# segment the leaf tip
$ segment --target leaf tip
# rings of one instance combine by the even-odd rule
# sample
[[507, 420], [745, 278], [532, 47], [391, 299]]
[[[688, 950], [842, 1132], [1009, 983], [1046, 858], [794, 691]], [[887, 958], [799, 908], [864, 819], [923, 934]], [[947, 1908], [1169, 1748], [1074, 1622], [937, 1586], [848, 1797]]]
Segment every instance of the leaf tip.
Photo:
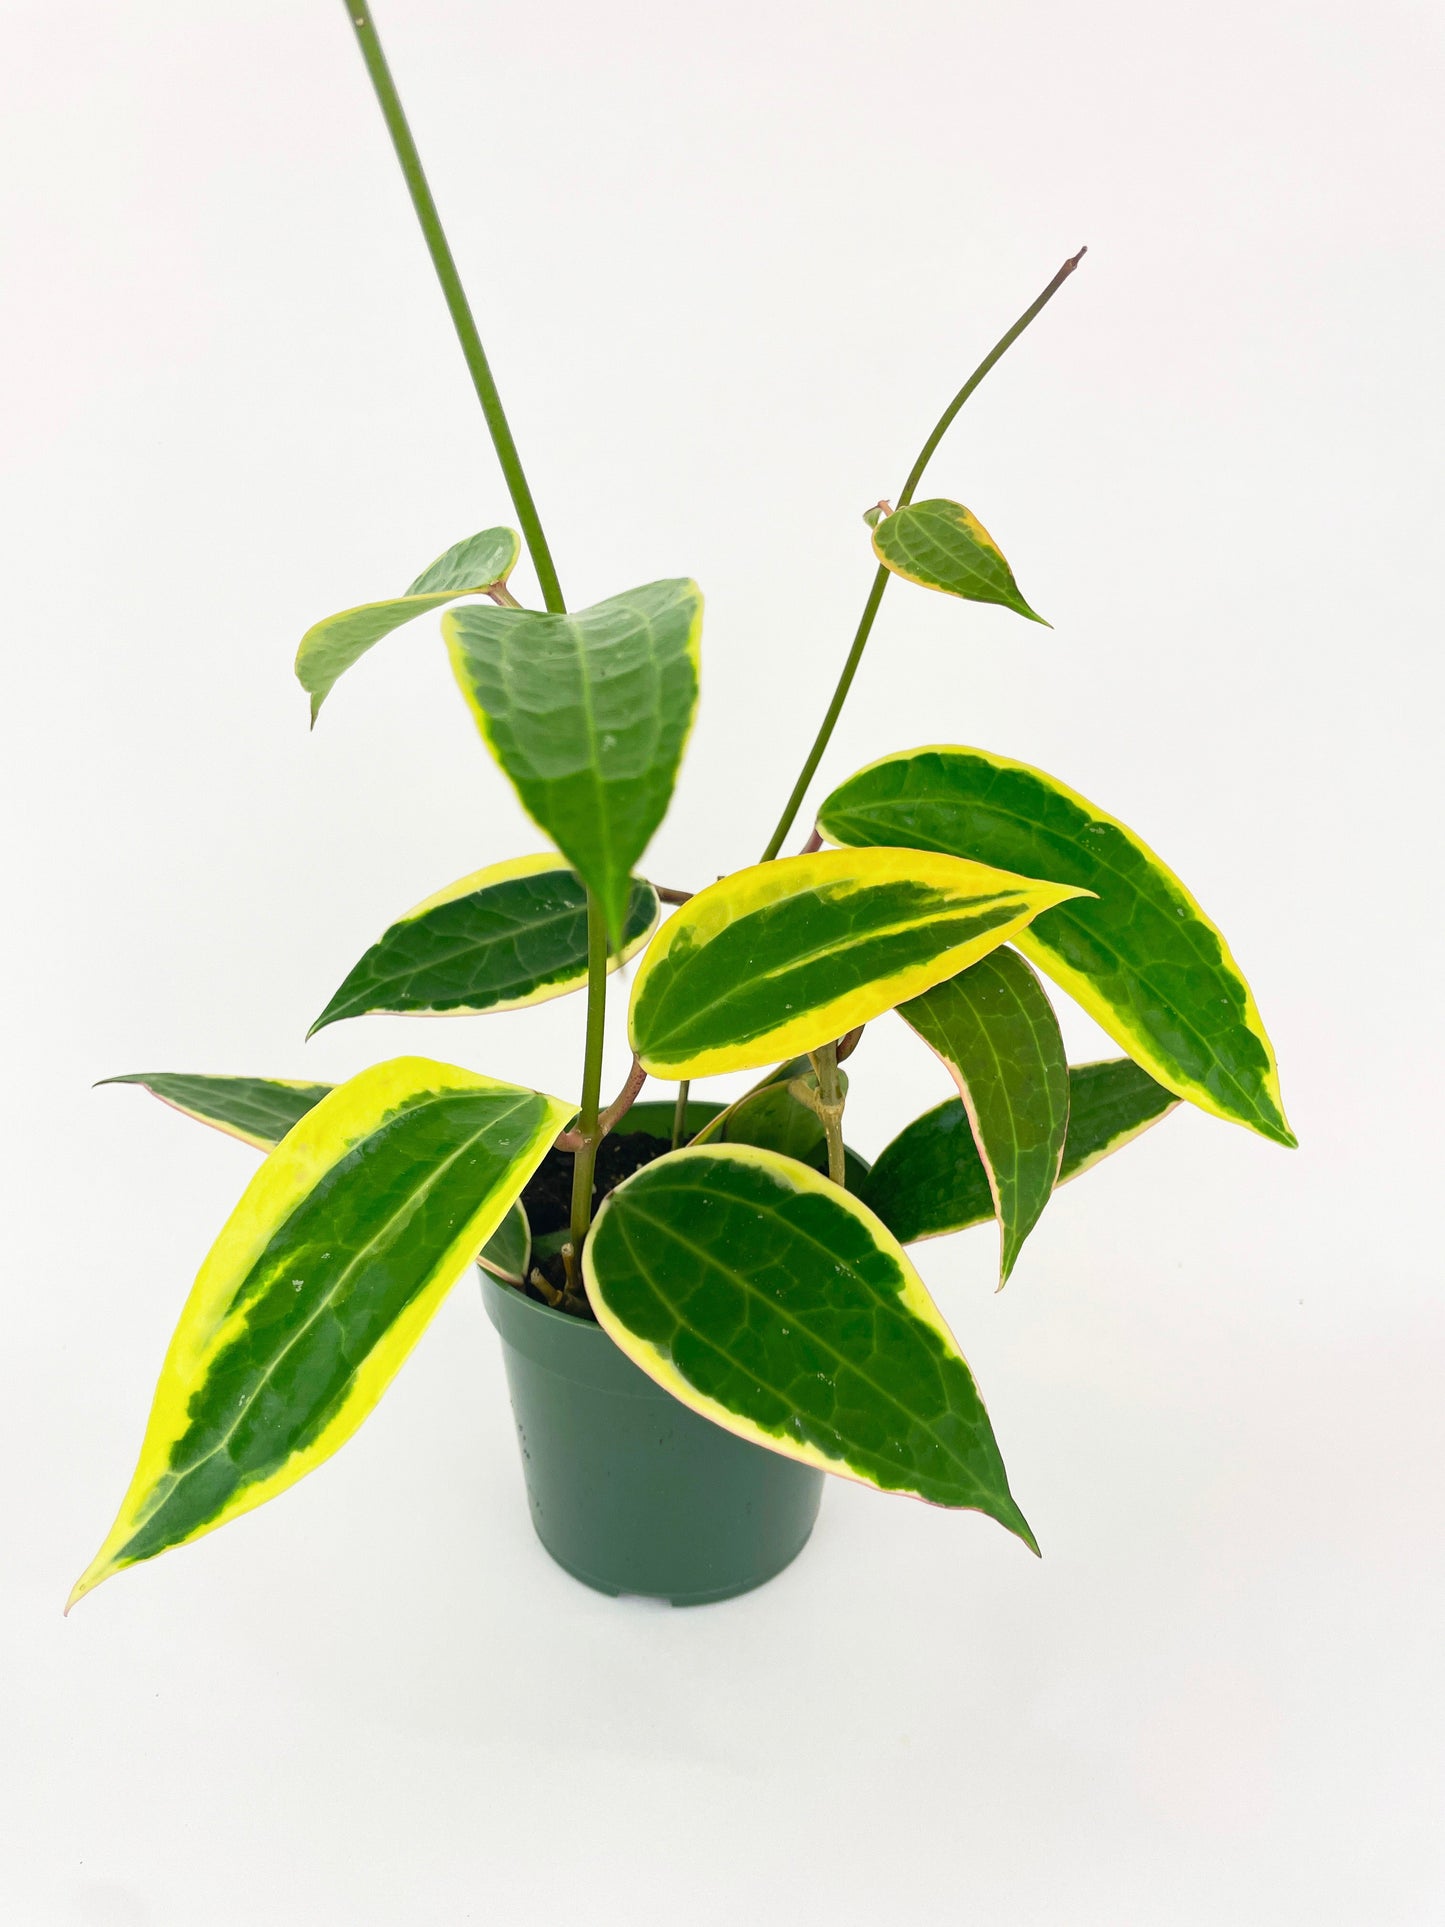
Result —
[[102, 1556], [98, 1554], [96, 1560], [91, 1563], [76, 1581], [68, 1596], [62, 1612], [62, 1617], [67, 1617], [78, 1602], [111, 1575], [116, 1568], [102, 1564]]
[[1011, 1516], [1004, 1521], [1015, 1536], [1020, 1539], [1036, 1558], [1042, 1559], [1041, 1549], [1033, 1532], [1024, 1516], [1017, 1506], [1011, 1504]]

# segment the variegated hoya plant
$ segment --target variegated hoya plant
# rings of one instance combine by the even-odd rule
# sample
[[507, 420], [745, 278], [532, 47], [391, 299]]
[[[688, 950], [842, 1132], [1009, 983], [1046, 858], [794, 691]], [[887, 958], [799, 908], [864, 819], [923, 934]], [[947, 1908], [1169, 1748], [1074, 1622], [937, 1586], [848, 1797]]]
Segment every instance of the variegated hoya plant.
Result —
[[[453, 545], [399, 596], [350, 608], [306, 632], [295, 665], [315, 718], [336, 680], [393, 629], [437, 609], [456, 679], [486, 745], [550, 847], [466, 875], [403, 914], [352, 968], [312, 1028], [375, 1012], [482, 1015], [586, 990], [587, 1020], [580, 1103], [419, 1056], [385, 1061], [334, 1088], [279, 1079], [159, 1074], [123, 1078], [266, 1153], [196, 1278], [167, 1353], [134, 1476], [112, 1528], [71, 1596], [263, 1503], [333, 1453], [368, 1416], [449, 1289], [477, 1260], [520, 1292], [599, 1326], [641, 1369], [696, 1412], [770, 1450], [884, 1490], [987, 1513], [1033, 1547], [969, 1366], [906, 1253], [908, 1244], [995, 1220], [1003, 1282], [1052, 1193], [1185, 1101], [1290, 1146], [1273, 1053], [1253, 998], [1222, 936], [1184, 885], [1130, 828], [1053, 776], [991, 751], [943, 743], [887, 754], [830, 789], [802, 854], [779, 854], [820, 762], [891, 579], [1038, 618], [983, 523], [957, 501], [915, 498], [927, 463], [967, 396], [1078, 265], [1072, 258], [966, 382], [928, 438], [895, 503], [868, 512], [877, 569], [846, 665], [817, 737], [760, 861], [688, 896], [634, 874], [669, 804], [698, 701], [702, 595], [690, 579], [661, 580], [570, 611], [365, 0], [347, 7], [487, 419], [522, 533], [495, 527]], [[844, 1145], [845, 1060], [868, 1023], [894, 1009], [938, 1057], [955, 1093], [909, 1124], [870, 1166]], [[600, 1083], [608, 972], [636, 958], [628, 1017], [634, 1072], [604, 1109]], [[1070, 1066], [1043, 977], [1082, 1005], [1125, 1054]], [[528, 1199], [570, 1159], [570, 1212], [546, 1236], [529, 1222]], [[632, 1173], [598, 1199], [597, 1152], [610, 1132], [632, 1143]], [[691, 1095], [693, 1079], [762, 1070], [749, 1093], [725, 1107]], [[525, 608], [508, 587], [525, 539], [544, 607]], [[663, 1102], [634, 1103], [648, 1076], [677, 1085]]]

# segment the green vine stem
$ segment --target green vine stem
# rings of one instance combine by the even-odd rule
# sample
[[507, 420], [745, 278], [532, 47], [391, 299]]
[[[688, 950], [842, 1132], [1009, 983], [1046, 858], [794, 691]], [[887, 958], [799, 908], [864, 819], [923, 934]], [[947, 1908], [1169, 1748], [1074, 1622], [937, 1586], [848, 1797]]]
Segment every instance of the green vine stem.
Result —
[[597, 897], [590, 889], [587, 894], [588, 948], [587, 1014], [582, 1097], [577, 1129], [582, 1141], [574, 1156], [568, 1247], [563, 1253], [571, 1288], [579, 1290], [581, 1249], [591, 1223], [595, 1162], [601, 1134], [599, 1123], [601, 1079], [605, 1025], [606, 983], [608, 948], [605, 914]]
[[[346, 8], [404, 178], [507, 484], [548, 612], [565, 613], [565, 604], [547, 540], [423, 166], [366, 0], [345, 0]], [[569, 1286], [573, 1294], [581, 1292], [578, 1257], [591, 1221], [591, 1205], [597, 1149], [603, 1130], [599, 1115], [607, 981], [607, 934], [602, 908], [589, 890], [587, 1014], [582, 1096], [576, 1135], [582, 1141], [575, 1152], [568, 1247], [564, 1254]], [[509, 594], [495, 598], [517, 607]]]
[[842, 1188], [845, 1183], [845, 1154], [842, 1130], [842, 1120], [845, 1102], [838, 1071], [838, 1045], [835, 1040], [810, 1055], [817, 1083], [818, 1101], [816, 1109], [824, 1128], [827, 1151], [828, 1174], [831, 1181]]
[[343, 0], [377, 98], [501, 466], [548, 611], [564, 613], [565, 604], [546, 537], [453, 256], [372, 17], [368, 0]]
[[[775, 860], [792, 826], [837, 723], [863, 655], [891, 571], [878, 566], [848, 657], [821, 725], [776, 827], [760, 861]], [[1034, 320], [1076, 268], [1088, 249], [1083, 248], [1065, 262], [1039, 296], [992, 348], [951, 401], [921, 449], [897, 502], [900, 509], [909, 504], [931, 457], [959, 411], [1001, 357]]]

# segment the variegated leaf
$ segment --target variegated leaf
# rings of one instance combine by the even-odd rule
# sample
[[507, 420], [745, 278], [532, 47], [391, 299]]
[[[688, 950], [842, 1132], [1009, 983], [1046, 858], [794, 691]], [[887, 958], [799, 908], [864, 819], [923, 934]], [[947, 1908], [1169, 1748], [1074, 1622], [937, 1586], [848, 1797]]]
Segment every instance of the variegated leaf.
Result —
[[674, 1152], [645, 1167], [609, 1194], [583, 1252], [588, 1295], [599, 1322], [624, 1352], [677, 1399], [735, 1434], [791, 1458], [878, 1488], [990, 1514], [1037, 1552], [1032, 1533], [1011, 1495], [990, 1423], [968, 1366], [907, 1256], [875, 1216], [818, 1173], [773, 1152], [736, 1145], [708, 1145]]
[[629, 1016], [632, 1045], [650, 1074], [677, 1079], [745, 1069], [819, 1048], [972, 963], [1024, 928], [1033, 916], [1073, 893], [1071, 888], [906, 849], [824, 852], [753, 866], [702, 890], [662, 925], [637, 970]]
[[498, 528], [480, 532], [452, 546], [423, 571], [402, 596], [349, 608], [322, 620], [306, 632], [298, 648], [294, 672], [311, 699], [312, 725], [326, 696], [342, 674], [383, 637], [415, 617], [466, 594], [480, 594], [505, 584], [518, 558], [521, 540], [513, 530]]
[[852, 847], [899, 845], [966, 856], [1078, 887], [1078, 897], [1046, 912], [1013, 940], [1026, 957], [1075, 999], [1156, 1080], [1203, 1109], [1291, 1147], [1296, 1141], [1283, 1115], [1275, 1058], [1255, 1001], [1221, 934], [1175, 874], [1127, 827], [1045, 773], [989, 752], [939, 745], [891, 756], [858, 771], [825, 800], [817, 820], [829, 840]]
[[1036, 976], [1016, 952], [1004, 946], [964, 972], [899, 1007], [899, 1013], [937, 1053], [957, 1085], [988, 1180], [1000, 1229], [1000, 1286], [1008, 1280], [1026, 1237], [1046, 1207], [1059, 1173], [1069, 1117], [1069, 1080], [1065, 1049], [1056, 1016]]
[[552, 1098], [422, 1058], [401, 1058], [372, 1068], [333, 1091], [298, 1122], [262, 1164], [201, 1268], [167, 1352], [135, 1474], [114, 1526], [71, 1594], [71, 1604], [119, 1569], [194, 1539], [290, 1487], [345, 1442], [370, 1413], [449, 1289], [497, 1228], [575, 1107]]

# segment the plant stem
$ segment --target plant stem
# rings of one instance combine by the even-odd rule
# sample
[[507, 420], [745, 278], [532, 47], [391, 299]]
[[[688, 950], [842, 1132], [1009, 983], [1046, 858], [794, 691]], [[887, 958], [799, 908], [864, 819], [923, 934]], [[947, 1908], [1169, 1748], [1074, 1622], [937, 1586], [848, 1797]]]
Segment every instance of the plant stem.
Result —
[[578, 1127], [583, 1145], [575, 1152], [569, 1234], [572, 1255], [567, 1264], [569, 1282], [575, 1283], [583, 1244], [591, 1222], [595, 1162], [600, 1139], [599, 1120], [608, 955], [606, 919], [600, 901], [589, 888], [587, 895], [588, 942], [588, 980], [586, 1036], [582, 1094]]
[[881, 565], [877, 569], [848, 657], [823, 720], [786, 805], [760, 860], [766, 862], [776, 858], [789, 832], [830, 739], [851, 687], [889, 578], [889, 571]]
[[[878, 567], [850, 652], [822, 723], [782, 815], [760, 861], [775, 859], [790, 829], [830, 739], [860, 663], [891, 571]], [[993, 347], [952, 400], [921, 449], [897, 502], [900, 509], [908, 505], [934, 452], [963, 405], [1001, 357], [1032, 322], [1075, 269], [1087, 250], [1083, 248], [1067, 260], [1040, 295]]]
[[838, 1046], [835, 1041], [810, 1054], [818, 1086], [818, 1114], [823, 1124], [827, 1149], [828, 1172], [830, 1180], [841, 1187], [845, 1180], [845, 1155], [842, 1127], [844, 1101], [840, 1084], [837, 1058]]
[[551, 554], [489, 364], [406, 117], [371, 15], [369, 0], [345, 0], [346, 8], [397, 157], [507, 484], [538, 580], [546, 609], [559, 614], [566, 608]]
[[671, 1145], [674, 1150], [680, 1147], [686, 1135], [687, 1114], [690, 1094], [690, 1080], [681, 1080], [678, 1085], [672, 1128]]

